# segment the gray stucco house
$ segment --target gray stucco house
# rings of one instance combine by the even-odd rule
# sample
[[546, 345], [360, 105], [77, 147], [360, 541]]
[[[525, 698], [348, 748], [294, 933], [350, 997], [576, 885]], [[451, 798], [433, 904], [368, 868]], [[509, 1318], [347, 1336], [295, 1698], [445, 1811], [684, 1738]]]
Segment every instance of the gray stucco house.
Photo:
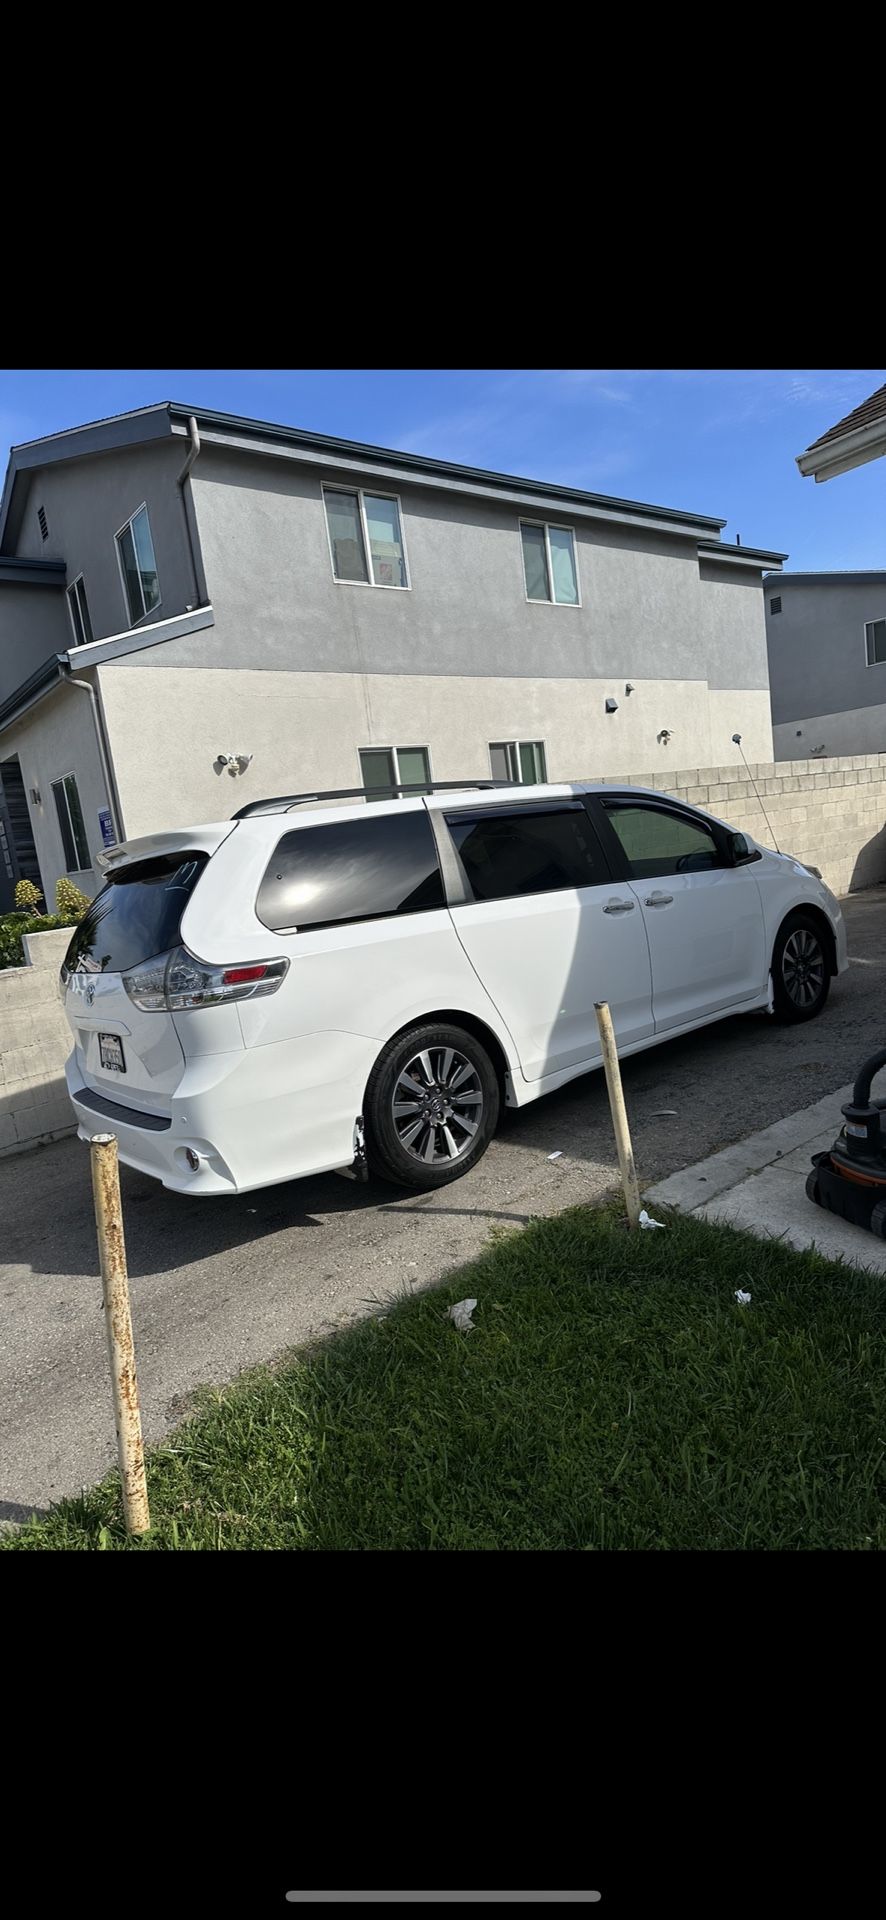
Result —
[[725, 763], [738, 730], [751, 762], [773, 757], [762, 578], [786, 557], [722, 542], [724, 521], [373, 447], [166, 402], [13, 449], [0, 507], [0, 911], [20, 873], [37, 875], [49, 899], [57, 876], [69, 870], [88, 893], [101, 841], [228, 815], [250, 799], [277, 791], [494, 777], [554, 779], [660, 770]]
[[886, 571], [783, 573], [764, 580], [774, 746], [776, 760], [886, 752]]

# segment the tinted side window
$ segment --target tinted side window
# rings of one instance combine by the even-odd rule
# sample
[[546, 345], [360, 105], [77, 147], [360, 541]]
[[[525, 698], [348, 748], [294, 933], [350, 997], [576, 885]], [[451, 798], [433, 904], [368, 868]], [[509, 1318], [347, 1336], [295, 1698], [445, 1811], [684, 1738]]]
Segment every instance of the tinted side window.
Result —
[[285, 835], [276, 848], [261, 883], [256, 906], [257, 918], [275, 931], [297, 931], [362, 920], [431, 910], [446, 905], [431, 824], [424, 809], [376, 818], [365, 818], [300, 828]]
[[93, 902], [72, 936], [64, 964], [69, 968], [81, 967], [89, 971], [122, 972], [179, 944], [181, 917], [206, 863], [207, 853], [179, 854], [137, 863], [117, 874]]
[[607, 814], [628, 859], [632, 878], [649, 878], [684, 872], [701, 871], [722, 866], [723, 862], [712, 830], [703, 823], [664, 809], [640, 805], [604, 802]]
[[485, 810], [445, 816], [476, 901], [483, 901], [602, 884], [609, 877], [583, 805]]

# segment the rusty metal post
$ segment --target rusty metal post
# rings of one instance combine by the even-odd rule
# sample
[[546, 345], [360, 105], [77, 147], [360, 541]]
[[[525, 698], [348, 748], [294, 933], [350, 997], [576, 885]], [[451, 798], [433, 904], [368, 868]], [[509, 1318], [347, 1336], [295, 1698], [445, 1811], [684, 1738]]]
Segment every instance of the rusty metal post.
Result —
[[603, 1054], [603, 1061], [629, 1228], [635, 1228], [639, 1225], [640, 1195], [623, 1093], [616, 1041], [608, 1002], [594, 1003]]
[[116, 1136], [110, 1133], [91, 1136], [91, 1163], [96, 1222], [126, 1528], [130, 1534], [143, 1534], [149, 1530], [150, 1522], [124, 1238]]

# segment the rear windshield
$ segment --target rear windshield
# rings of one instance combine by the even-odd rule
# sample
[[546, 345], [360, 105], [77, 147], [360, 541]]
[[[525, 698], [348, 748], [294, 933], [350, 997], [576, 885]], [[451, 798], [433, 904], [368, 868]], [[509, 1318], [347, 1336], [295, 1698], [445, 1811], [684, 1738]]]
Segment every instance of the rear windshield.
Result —
[[432, 827], [424, 808], [378, 818], [361, 818], [297, 829], [280, 840], [263, 878], [256, 903], [257, 918], [275, 931], [298, 931], [402, 914], [411, 914], [443, 907], [445, 902]]
[[100, 972], [124, 972], [146, 960], [174, 948], [180, 941], [180, 924], [184, 909], [197, 883], [208, 858], [204, 851], [156, 858], [134, 864], [116, 874], [94, 901], [73, 934], [66, 956], [65, 966]]

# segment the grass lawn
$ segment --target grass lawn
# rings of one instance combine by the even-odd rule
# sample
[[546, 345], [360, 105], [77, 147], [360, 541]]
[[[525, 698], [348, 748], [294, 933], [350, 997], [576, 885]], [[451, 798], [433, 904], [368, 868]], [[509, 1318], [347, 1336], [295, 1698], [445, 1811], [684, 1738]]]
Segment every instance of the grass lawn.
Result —
[[[628, 1234], [615, 1212], [576, 1209], [502, 1236], [444, 1287], [410, 1299], [316, 1349], [203, 1396], [195, 1416], [148, 1457], [153, 1532], [138, 1544], [125, 1541], [116, 1476], [0, 1541], [6, 1550], [384, 1550], [869, 1549], [886, 1547], [886, 1295], [883, 1281], [720, 1227], [672, 1216], [666, 1232]], [[469, 1294], [478, 1297], [474, 1332], [461, 1333], [443, 1316], [448, 1305]], [[750, 1306], [736, 1304], [738, 1288], [751, 1292]]]

